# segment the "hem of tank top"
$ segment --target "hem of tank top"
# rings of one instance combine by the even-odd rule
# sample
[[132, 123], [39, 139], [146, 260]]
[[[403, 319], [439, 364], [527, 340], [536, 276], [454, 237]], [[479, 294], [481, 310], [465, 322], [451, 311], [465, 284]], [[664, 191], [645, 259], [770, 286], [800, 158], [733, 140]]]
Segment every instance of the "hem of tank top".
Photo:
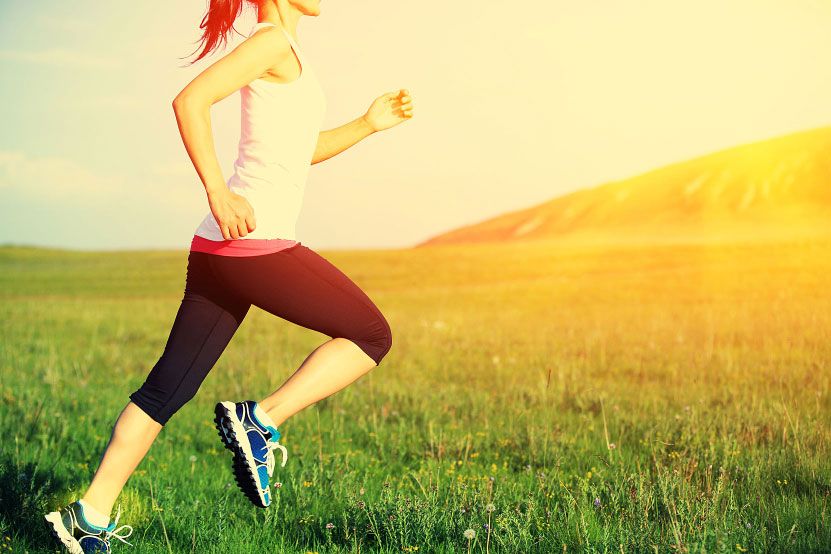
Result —
[[294, 239], [283, 239], [279, 238], [269, 239], [248, 239], [244, 238], [216, 241], [195, 234], [191, 240], [190, 252], [200, 252], [213, 255], [231, 256], [242, 257], [264, 255], [279, 252], [297, 247], [302, 245], [301, 241]]

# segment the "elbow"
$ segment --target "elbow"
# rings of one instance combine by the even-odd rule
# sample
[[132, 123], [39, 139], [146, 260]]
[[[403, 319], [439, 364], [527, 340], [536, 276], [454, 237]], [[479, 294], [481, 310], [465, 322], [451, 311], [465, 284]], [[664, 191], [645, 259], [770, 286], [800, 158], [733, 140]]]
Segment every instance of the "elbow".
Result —
[[189, 110], [195, 107], [205, 105], [201, 98], [184, 90], [173, 99], [172, 104], [174, 111], [182, 111], [186, 109]]
[[179, 112], [184, 107], [187, 102], [187, 97], [181, 94], [179, 94], [173, 99], [172, 103], [172, 107], [175, 112]]
[[194, 113], [203, 114], [208, 112], [211, 104], [203, 99], [189, 94], [185, 95], [180, 93], [172, 102], [173, 111], [177, 114]]

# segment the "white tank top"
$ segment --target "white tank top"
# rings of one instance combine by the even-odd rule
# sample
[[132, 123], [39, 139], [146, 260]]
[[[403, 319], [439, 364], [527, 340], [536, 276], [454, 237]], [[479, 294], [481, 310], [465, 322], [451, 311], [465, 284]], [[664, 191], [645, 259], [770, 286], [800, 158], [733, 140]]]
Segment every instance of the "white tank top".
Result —
[[[278, 26], [287, 38], [301, 65], [301, 75], [289, 83], [278, 83], [257, 78], [240, 89], [241, 105], [241, 132], [238, 157], [235, 162], [233, 173], [226, 183], [230, 190], [247, 198], [253, 208], [256, 219], [256, 229], [240, 239], [283, 239], [296, 240], [296, 224], [302, 204], [306, 180], [326, 109], [325, 95], [308, 60], [286, 30]], [[196, 235], [215, 241], [225, 240], [210, 209], [195, 231]], [[253, 26], [248, 37], [264, 26], [276, 24], [268, 22], [259, 22]]]

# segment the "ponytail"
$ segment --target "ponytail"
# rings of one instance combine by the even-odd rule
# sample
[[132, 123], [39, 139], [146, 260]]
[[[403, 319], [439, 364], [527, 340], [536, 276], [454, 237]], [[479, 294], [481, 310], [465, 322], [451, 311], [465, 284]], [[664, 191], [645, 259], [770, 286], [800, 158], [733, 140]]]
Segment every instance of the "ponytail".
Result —
[[242, 11], [243, 6], [246, 2], [256, 5], [259, 0], [209, 0], [208, 12], [203, 17], [199, 27], [204, 30], [200, 40], [204, 47], [198, 57], [188, 65], [195, 63], [216, 49], [220, 41], [227, 46], [227, 36], [237, 18]]

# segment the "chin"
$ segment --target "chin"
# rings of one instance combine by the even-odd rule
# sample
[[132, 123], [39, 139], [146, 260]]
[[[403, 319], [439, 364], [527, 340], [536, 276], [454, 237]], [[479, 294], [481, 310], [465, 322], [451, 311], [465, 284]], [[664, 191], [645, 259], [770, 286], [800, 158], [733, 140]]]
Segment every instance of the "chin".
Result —
[[304, 15], [316, 16], [320, 15], [321, 10], [320, 9], [320, 0], [306, 3], [302, 7], [306, 9], [303, 11]]

